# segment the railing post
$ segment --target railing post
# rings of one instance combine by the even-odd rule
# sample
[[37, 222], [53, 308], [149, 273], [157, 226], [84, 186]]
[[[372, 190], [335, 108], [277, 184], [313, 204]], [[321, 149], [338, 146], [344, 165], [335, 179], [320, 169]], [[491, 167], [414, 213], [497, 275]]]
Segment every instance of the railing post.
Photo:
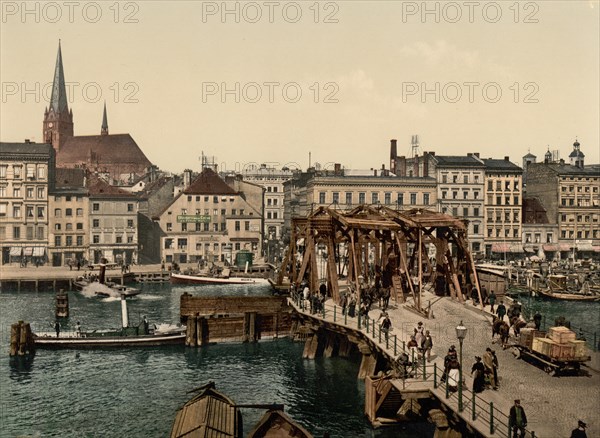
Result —
[[394, 356], [397, 356], [397, 337], [398, 336], [394, 335]]
[[367, 334], [369, 334], [369, 320], [368, 315], [366, 315], [366, 319], [365, 323], [366, 329]]
[[405, 354], [405, 341], [402, 341], [402, 349]]
[[334, 318], [334, 322], [336, 322], [336, 313], [337, 313], [336, 311], [337, 309], [335, 305], [334, 306], [334, 313], [333, 311]]
[[438, 385], [437, 382], [437, 365], [438, 364], [434, 363], [434, 389], [436, 389]]
[[347, 312], [348, 314], [347, 310], [345, 313], [344, 311], [344, 324], [347, 325]]
[[531, 438], [535, 438], [535, 432], [533, 431], [531, 431]]
[[423, 356], [423, 379], [425, 382], [426, 378], [426, 359], [424, 354]]
[[326, 312], [325, 305], [323, 302], [323, 319], [326, 319]]
[[[490, 434], [493, 434], [494, 432], [494, 406], [493, 402], [490, 402]], [[509, 420], [508, 429], [508, 437], [510, 438], [511, 436], [511, 425]]]
[[372, 322], [372, 333], [374, 337], [375, 334], [375, 319], [373, 319]]
[[361, 327], [361, 314], [359, 309], [357, 321], [358, 328], [360, 331]]
[[448, 381], [448, 377], [446, 374], [446, 379], [444, 383], [445, 383], [445, 393], [446, 393], [445, 395], [447, 400], [449, 397], [449, 392]]
[[381, 343], [381, 327], [378, 332], [378, 342]]
[[389, 338], [389, 334], [390, 333], [386, 332], [385, 337], [386, 347], [386, 351], [389, 347], [388, 342]]
[[473, 391], [472, 393], [472, 420], [475, 421], [476, 419], [476, 395]]

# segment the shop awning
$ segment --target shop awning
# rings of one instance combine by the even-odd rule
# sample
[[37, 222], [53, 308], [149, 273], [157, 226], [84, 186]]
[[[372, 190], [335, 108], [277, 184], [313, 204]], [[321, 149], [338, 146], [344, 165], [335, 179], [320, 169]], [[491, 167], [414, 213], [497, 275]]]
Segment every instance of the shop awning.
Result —
[[592, 251], [594, 250], [592, 244], [590, 243], [578, 243], [577, 246], [577, 250], [580, 251]]
[[506, 252], [510, 252], [509, 247], [509, 245], [504, 243], [493, 243], [492, 246], [492, 252], [499, 252], [501, 253]]
[[238, 242], [258, 242], [259, 240], [258, 238], [254, 238], [250, 237], [246, 238], [240, 237], [233, 237], [229, 239], [231, 240], [229, 241]]
[[22, 247], [12, 247], [11, 246], [9, 255], [12, 256], [21, 256], [22, 252]]
[[559, 250], [562, 251], [570, 251], [572, 249], [572, 245], [567, 243], [560, 243], [559, 246]]
[[33, 247], [25, 247], [23, 251], [23, 255], [26, 256], [32, 256], [33, 252]]
[[544, 244], [543, 246], [543, 250], [553, 252], [558, 251], [559, 247], [557, 244]]
[[45, 255], [45, 247], [33, 247], [33, 254], [31, 254], [35, 257], [41, 257]]
[[596, 252], [600, 252], [600, 246], [593, 246], [593, 250]]
[[516, 253], [522, 253], [524, 252], [522, 244], [510, 244], [509, 247], [509, 252]]

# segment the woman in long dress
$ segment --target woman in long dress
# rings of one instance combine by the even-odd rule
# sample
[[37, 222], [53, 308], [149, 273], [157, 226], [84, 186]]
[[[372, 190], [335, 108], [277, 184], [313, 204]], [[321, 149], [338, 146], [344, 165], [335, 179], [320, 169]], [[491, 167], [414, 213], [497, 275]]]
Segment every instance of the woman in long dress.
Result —
[[471, 374], [474, 378], [473, 383], [473, 392], [478, 393], [482, 392], [485, 388], [485, 367], [481, 360], [481, 357], [477, 356], [475, 357], [476, 361], [472, 367]]

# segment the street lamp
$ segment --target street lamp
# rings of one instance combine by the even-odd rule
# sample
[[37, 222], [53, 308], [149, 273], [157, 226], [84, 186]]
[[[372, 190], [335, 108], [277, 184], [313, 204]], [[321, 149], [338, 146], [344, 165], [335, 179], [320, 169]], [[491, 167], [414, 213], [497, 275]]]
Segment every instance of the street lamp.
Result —
[[463, 412], [462, 387], [463, 381], [462, 370], [463, 364], [462, 351], [463, 341], [466, 337], [467, 329], [463, 324], [462, 319], [460, 323], [456, 328], [456, 334], [459, 341], [459, 371], [458, 394], [458, 404], [459, 412]]

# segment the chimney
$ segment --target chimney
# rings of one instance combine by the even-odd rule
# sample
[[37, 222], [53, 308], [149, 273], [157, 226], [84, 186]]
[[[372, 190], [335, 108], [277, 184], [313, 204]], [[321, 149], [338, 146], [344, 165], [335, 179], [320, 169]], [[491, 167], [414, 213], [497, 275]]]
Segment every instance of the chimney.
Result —
[[414, 160], [413, 163], [413, 175], [414, 177], [418, 177], [419, 175], [419, 158], [418, 154], [415, 154]]
[[480, 153], [478, 152], [476, 152], [472, 154], [476, 157], [479, 158], [480, 158]]
[[563, 160], [561, 157], [560, 162], [560, 164], [563, 165], [565, 164], [564, 158]]
[[471, 157], [474, 155], [471, 153], [467, 153], [467, 157]]
[[341, 164], [339, 163], [335, 163], [334, 166], [334, 174], [337, 176], [341, 175]]
[[26, 139], [23, 141], [27, 144], [30, 144], [31, 143], [30, 139]]
[[192, 170], [188, 169], [185, 169], [183, 173], [183, 182], [184, 190], [188, 188], [190, 186], [192, 177]]
[[377, 169], [373, 169], [374, 175], [372, 175], [376, 177], [377, 175]]
[[399, 168], [399, 176], [405, 177], [406, 175], [406, 166], [407, 168], [406, 158], [405, 156], [401, 156], [398, 160]]
[[505, 156], [504, 159], [504, 160], [508, 162], [509, 160], [509, 156]]
[[428, 177], [429, 175], [429, 152], [424, 152], [423, 159], [423, 177]]
[[397, 140], [392, 138], [391, 142], [390, 151], [390, 171], [394, 173], [397, 173]]
[[430, 152], [428, 153], [432, 156], [435, 156], [435, 152]]

